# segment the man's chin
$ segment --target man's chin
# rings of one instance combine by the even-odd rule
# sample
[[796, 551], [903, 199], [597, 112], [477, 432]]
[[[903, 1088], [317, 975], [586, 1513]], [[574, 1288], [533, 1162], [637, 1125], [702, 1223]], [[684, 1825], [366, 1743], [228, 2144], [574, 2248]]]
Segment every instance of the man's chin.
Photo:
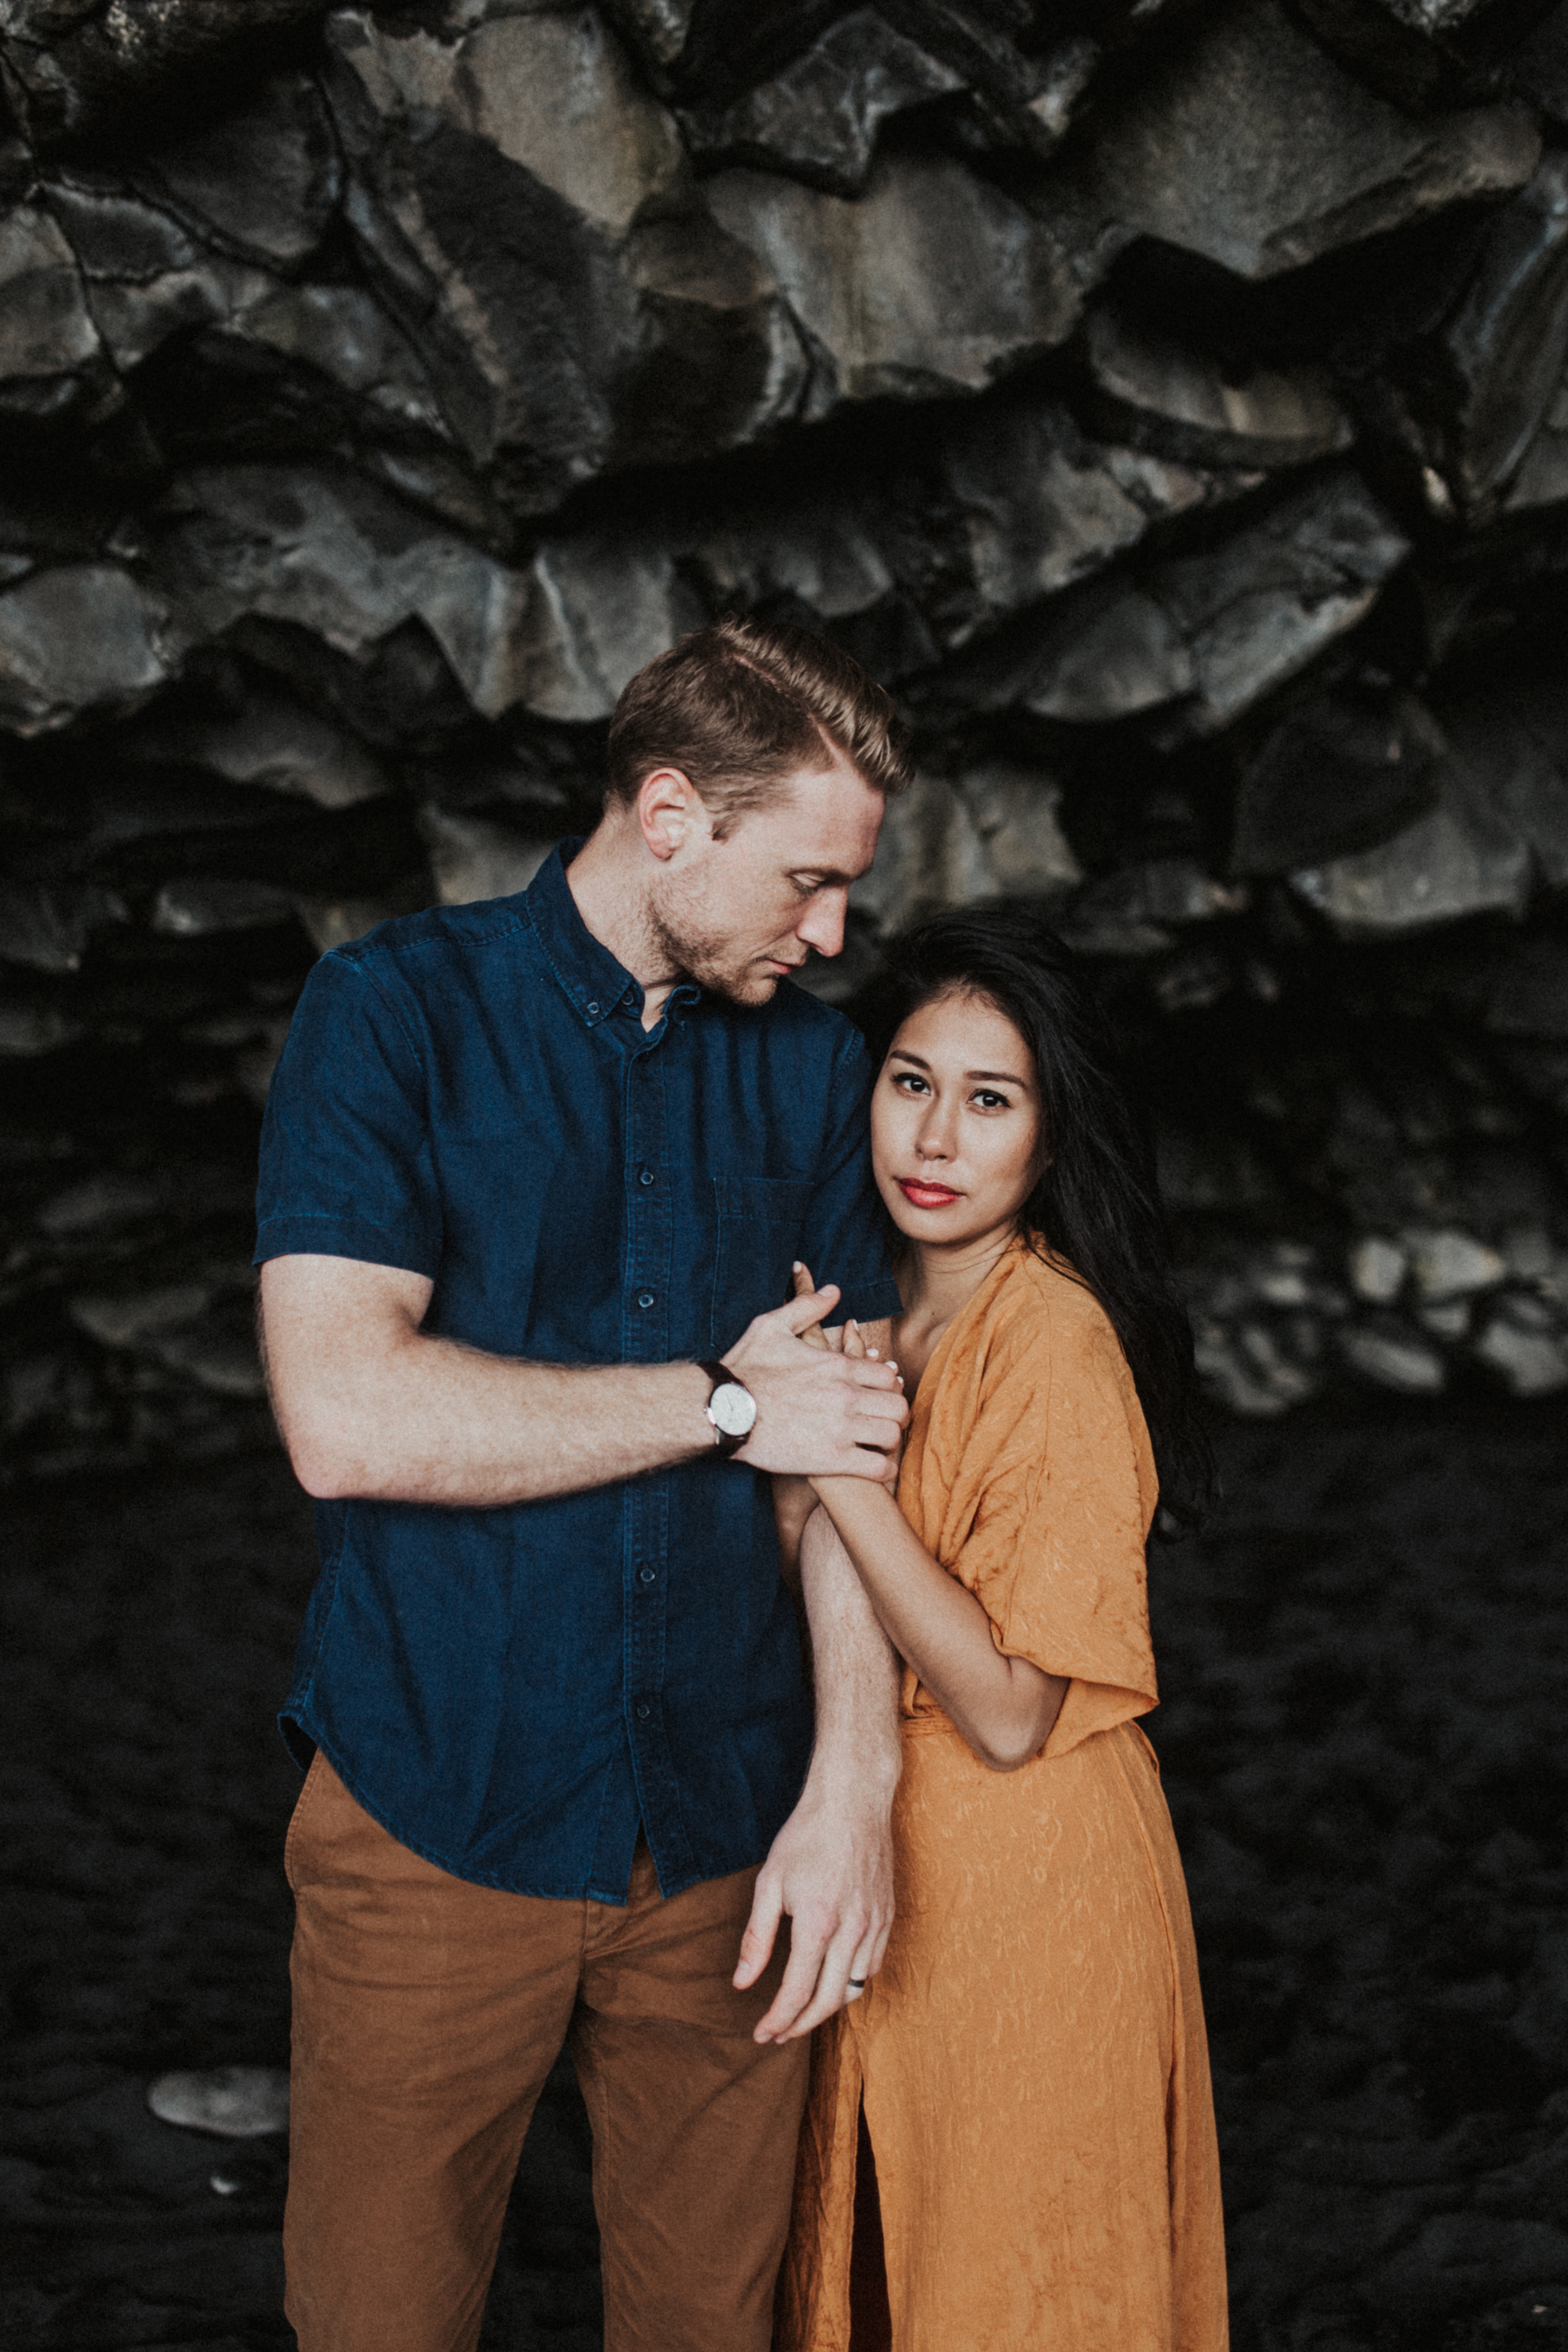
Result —
[[756, 1007], [772, 1003], [780, 982], [781, 974], [748, 968], [742, 971], [710, 971], [697, 975], [703, 986], [731, 1003], [743, 1007]]

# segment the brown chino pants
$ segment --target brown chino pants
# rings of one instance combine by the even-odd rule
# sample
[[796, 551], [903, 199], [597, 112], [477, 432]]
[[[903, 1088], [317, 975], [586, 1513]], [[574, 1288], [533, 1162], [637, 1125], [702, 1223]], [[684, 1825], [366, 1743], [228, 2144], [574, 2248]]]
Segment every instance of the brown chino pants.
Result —
[[781, 1954], [749, 1994], [730, 1985], [752, 1899], [754, 1870], [698, 1885], [665, 1901], [640, 1841], [626, 1906], [513, 1895], [461, 1881], [405, 1849], [360, 1807], [318, 1753], [290, 1825], [285, 1863], [295, 1897], [290, 2179], [285, 2231], [287, 2310], [303, 2352], [468, 2352], [476, 2341], [518, 2155], [538, 2095], [563, 2041], [570, 2047], [594, 2126], [594, 2196], [602, 2231], [606, 2352], [767, 2352], [775, 2276], [787, 2228], [807, 2044], [758, 2047], [751, 2034], [778, 1987]]

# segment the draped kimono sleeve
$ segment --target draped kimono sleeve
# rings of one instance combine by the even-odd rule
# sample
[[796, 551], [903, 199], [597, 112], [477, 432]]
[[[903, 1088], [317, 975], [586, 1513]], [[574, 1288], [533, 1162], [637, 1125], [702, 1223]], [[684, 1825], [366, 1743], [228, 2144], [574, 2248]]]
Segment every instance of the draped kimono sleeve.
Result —
[[[1005, 1257], [959, 1322], [923, 1381], [899, 1487], [900, 1505], [928, 1549], [983, 1602], [997, 1647], [1072, 1684], [1044, 1751], [1047, 1759], [1067, 1753], [1094, 1733], [1147, 1712], [1158, 1702], [1146, 1601], [1145, 1544], [1156, 1493], [1152, 1456], [1131, 1378], [1105, 1311], [1069, 1275], [1021, 1249]], [[940, 1711], [911, 1675], [906, 1678], [906, 1712], [915, 1717]]]

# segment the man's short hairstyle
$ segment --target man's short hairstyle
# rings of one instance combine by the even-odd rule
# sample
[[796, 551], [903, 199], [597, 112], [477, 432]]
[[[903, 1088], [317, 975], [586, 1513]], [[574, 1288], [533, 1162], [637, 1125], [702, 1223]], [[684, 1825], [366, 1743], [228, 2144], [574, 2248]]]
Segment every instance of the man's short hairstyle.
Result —
[[607, 738], [608, 798], [630, 804], [649, 774], [667, 766], [685, 773], [711, 814], [719, 835], [776, 795], [786, 779], [804, 769], [819, 772], [840, 753], [871, 788], [889, 796], [901, 792], [912, 779], [909, 734], [889, 697], [850, 656], [828, 641], [796, 626], [727, 617], [683, 637], [635, 675], [620, 696]]

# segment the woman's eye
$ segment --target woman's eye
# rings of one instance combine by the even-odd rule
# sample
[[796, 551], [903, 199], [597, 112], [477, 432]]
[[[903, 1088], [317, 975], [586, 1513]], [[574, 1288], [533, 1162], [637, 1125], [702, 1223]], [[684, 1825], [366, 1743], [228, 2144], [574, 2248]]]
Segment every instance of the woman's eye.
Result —
[[990, 1090], [982, 1090], [976, 1094], [974, 1100], [979, 1107], [989, 1109], [1008, 1107], [1008, 1098]]
[[924, 1091], [924, 1082], [912, 1073], [902, 1073], [895, 1076], [894, 1083], [896, 1087], [914, 1093]]

